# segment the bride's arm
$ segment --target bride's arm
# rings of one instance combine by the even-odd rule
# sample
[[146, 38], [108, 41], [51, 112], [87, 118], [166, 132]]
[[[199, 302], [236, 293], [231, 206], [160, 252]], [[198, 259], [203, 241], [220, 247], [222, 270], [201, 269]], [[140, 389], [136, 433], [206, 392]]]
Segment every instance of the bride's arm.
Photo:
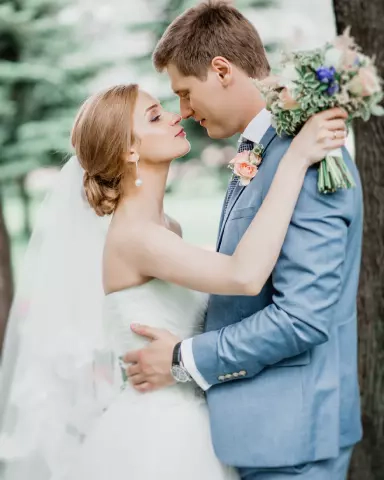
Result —
[[[142, 276], [157, 278], [196, 290], [216, 294], [257, 295], [260, 291], [270, 275], [279, 255], [308, 167], [324, 158], [328, 151], [343, 145], [345, 140], [343, 133], [345, 116], [338, 108], [317, 115], [307, 122], [282, 159], [280, 163], [268, 194], [254, 219], [245, 233], [232, 256], [209, 251], [189, 245], [176, 234], [156, 225], [145, 227], [133, 242], [129, 255], [129, 262], [132, 267], [132, 261]], [[334, 131], [338, 131], [338, 138], [334, 139]]]

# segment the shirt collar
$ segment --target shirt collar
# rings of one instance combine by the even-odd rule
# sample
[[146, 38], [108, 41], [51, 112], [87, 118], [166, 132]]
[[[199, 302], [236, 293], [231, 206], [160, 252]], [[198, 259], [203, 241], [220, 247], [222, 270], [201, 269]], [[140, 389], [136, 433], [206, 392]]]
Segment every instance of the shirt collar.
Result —
[[260, 143], [260, 141], [270, 126], [271, 124], [271, 112], [270, 112], [264, 108], [264, 109], [259, 112], [252, 120], [248, 125], [244, 131], [243, 135], [241, 136], [239, 142], [243, 138], [250, 140], [255, 143]]

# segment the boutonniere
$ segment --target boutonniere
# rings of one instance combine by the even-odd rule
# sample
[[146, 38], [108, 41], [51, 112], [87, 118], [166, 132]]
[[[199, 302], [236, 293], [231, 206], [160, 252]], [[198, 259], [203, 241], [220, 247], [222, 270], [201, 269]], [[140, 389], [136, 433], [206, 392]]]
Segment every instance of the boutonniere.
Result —
[[239, 181], [241, 186], [247, 186], [250, 182], [256, 175], [258, 171], [258, 168], [262, 161], [262, 156], [264, 148], [261, 144], [256, 144], [252, 150], [246, 150], [237, 154], [229, 163], [228, 167], [232, 170], [234, 175], [239, 177]]

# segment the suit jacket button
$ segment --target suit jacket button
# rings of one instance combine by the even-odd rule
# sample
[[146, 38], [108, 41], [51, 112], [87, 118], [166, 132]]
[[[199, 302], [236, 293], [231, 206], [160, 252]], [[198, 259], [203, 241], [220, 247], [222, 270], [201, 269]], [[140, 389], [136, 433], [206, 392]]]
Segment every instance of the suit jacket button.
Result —
[[220, 375], [218, 378], [219, 381], [224, 381], [225, 377], [226, 376]]
[[239, 375], [244, 376], [246, 376], [247, 372], [244, 370], [243, 370], [239, 372]]

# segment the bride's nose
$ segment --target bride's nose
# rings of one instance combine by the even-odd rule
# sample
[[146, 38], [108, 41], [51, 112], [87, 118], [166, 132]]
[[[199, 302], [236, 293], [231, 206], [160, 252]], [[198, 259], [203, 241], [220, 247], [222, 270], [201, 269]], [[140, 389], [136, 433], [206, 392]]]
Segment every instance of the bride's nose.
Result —
[[182, 118], [181, 115], [177, 114], [175, 114], [175, 116], [174, 114], [170, 123], [171, 126], [174, 126], [181, 122]]

